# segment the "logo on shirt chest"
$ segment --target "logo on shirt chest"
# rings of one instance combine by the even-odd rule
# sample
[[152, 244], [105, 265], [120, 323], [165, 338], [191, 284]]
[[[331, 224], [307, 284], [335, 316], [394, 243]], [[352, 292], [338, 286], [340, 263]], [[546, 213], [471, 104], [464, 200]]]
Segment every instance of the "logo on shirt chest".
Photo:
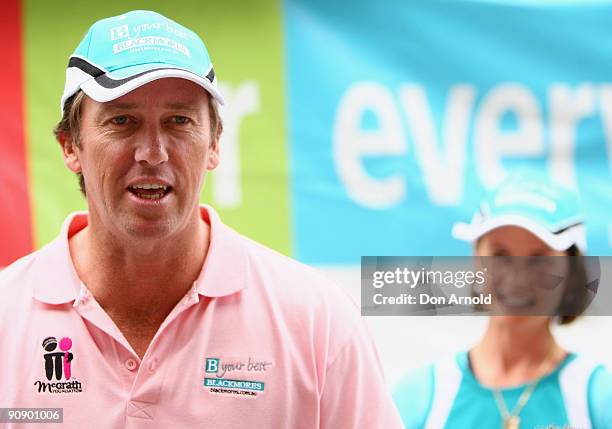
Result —
[[37, 387], [38, 393], [49, 393], [53, 394], [72, 393], [82, 393], [82, 384], [72, 375], [72, 366], [75, 356], [72, 350], [73, 343], [70, 337], [63, 337], [58, 341], [56, 337], [48, 337], [43, 340], [42, 345], [43, 352], [41, 362], [41, 368], [44, 368], [45, 380], [38, 380], [33, 384]]
[[203, 385], [209, 392], [219, 394], [230, 394], [245, 397], [256, 397], [262, 394], [265, 390], [266, 386], [264, 381], [266, 374], [274, 364], [271, 361], [255, 359], [250, 357], [246, 359], [223, 359], [215, 357], [206, 357], [204, 368], [205, 373], [204, 378]]

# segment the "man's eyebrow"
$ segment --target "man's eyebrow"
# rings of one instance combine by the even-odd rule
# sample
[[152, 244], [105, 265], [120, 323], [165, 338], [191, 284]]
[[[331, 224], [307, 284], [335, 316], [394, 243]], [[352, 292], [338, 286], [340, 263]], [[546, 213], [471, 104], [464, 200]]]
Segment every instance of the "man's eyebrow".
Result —
[[165, 108], [173, 110], [199, 111], [199, 107], [198, 103], [173, 102], [169, 103], [166, 103], [164, 106]]
[[109, 102], [103, 103], [103, 110], [132, 110], [138, 107], [139, 106], [135, 103], [117, 102]]
[[129, 103], [112, 101], [103, 103], [101, 107], [97, 112], [95, 116], [95, 121], [101, 122], [110, 115], [111, 115], [118, 111], [135, 110], [138, 106], [134, 103]]

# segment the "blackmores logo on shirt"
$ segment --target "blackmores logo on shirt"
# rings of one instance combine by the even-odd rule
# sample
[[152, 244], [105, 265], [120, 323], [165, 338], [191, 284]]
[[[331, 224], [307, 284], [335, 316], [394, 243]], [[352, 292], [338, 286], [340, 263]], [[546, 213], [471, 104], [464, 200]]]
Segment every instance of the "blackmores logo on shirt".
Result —
[[[245, 397], [256, 397], [264, 392], [264, 383], [261, 379], [273, 364], [272, 362], [259, 360], [254, 359], [250, 357], [247, 359], [230, 359], [224, 360], [216, 358], [205, 358], [205, 370], [204, 387], [208, 389], [211, 393], [230, 394]], [[244, 379], [245, 374], [248, 377], [255, 376], [258, 380]]]
[[72, 362], [75, 356], [71, 351], [73, 345], [72, 340], [68, 337], [64, 337], [60, 339], [59, 344], [56, 337], [48, 337], [43, 340], [42, 345], [44, 352], [42, 357], [46, 381], [37, 380], [34, 384], [38, 389], [38, 393], [78, 393], [82, 392], [82, 384], [72, 376]]

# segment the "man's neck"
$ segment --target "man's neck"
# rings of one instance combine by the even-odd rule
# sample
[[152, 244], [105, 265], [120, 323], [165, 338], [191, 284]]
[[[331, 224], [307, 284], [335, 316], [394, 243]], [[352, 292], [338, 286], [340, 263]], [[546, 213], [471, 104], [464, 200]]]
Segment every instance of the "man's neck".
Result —
[[[119, 239], [108, 232], [91, 217], [88, 226], [70, 239], [70, 253], [78, 275], [94, 296], [100, 305], [110, 314], [139, 314], [150, 319], [154, 323], [162, 321], [193, 284], [201, 270], [208, 249], [210, 238], [210, 227], [200, 218], [198, 209], [198, 216], [175, 236], [154, 242], [123, 239]], [[151, 314], [147, 315], [144, 309], [148, 309]]]

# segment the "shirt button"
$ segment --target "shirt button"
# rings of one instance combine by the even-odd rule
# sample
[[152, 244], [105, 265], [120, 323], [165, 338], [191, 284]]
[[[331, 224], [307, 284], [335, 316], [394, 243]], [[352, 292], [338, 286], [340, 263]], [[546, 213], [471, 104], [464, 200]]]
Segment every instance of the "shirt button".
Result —
[[125, 361], [125, 367], [130, 371], [134, 371], [138, 366], [138, 364], [134, 359], [130, 358]]

